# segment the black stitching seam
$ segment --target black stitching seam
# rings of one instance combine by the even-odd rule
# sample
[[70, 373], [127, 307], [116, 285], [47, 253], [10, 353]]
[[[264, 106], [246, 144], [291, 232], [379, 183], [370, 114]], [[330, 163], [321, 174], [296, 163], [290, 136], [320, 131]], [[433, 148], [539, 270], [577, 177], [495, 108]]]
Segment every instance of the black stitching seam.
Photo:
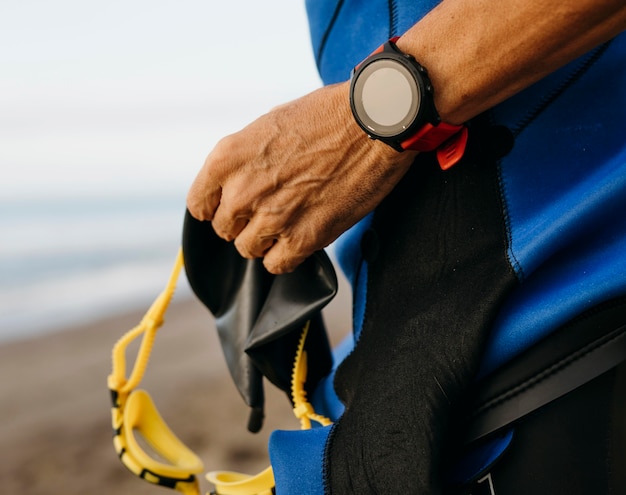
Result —
[[534, 109], [527, 113], [525, 117], [521, 119], [513, 129], [511, 129], [515, 137], [516, 137], [552, 103], [586, 72], [587, 72], [604, 53], [612, 42], [610, 41], [594, 49], [582, 63], [571, 73], [553, 91], [544, 97]]
[[331, 427], [330, 431], [325, 443], [322, 461], [322, 475], [324, 495], [331, 495], [330, 476], [330, 469], [331, 469], [329, 461], [330, 455], [330, 450], [336, 431], [337, 423], [334, 423]]
[[[506, 183], [502, 168], [502, 157], [496, 160], [497, 173], [496, 186], [498, 190], [498, 197], [504, 225], [505, 238], [503, 241], [504, 256], [509, 262], [509, 268], [513, 275], [520, 283], [524, 281], [525, 277], [524, 271], [522, 265], [515, 255], [512, 248], [512, 231], [510, 213], [505, 197], [506, 187]], [[489, 125], [494, 126], [496, 123], [492, 111], [486, 111], [484, 115]]]
[[[319, 71], [321, 69], [321, 63], [329, 36], [338, 18], [340, 12], [344, 4], [344, 0], [339, 0], [336, 5], [330, 21], [322, 37], [316, 57], [316, 65]], [[388, 0], [389, 18], [389, 38], [393, 37], [396, 33], [397, 28], [398, 10], [397, 4], [395, 0]]]
[[396, 35], [397, 26], [398, 12], [397, 4], [395, 0], [388, 0], [389, 20], [389, 33], [388, 37], [390, 38]]
[[520, 283], [524, 281], [526, 277], [523, 266], [513, 250], [512, 222], [509, 208], [506, 199], [507, 185], [502, 166], [502, 160], [500, 159], [497, 164], [498, 181], [500, 193], [499, 192], [501, 209], [505, 226], [506, 239], [504, 249], [505, 249], [506, 257], [516, 277]]
[[[550, 93], [543, 98], [535, 108], [527, 113], [511, 130], [514, 137], [518, 137], [528, 126], [534, 120], [553, 102], [567, 89], [583, 75], [605, 53], [611, 42], [611, 40], [593, 50], [587, 58], [558, 86]], [[522, 265], [511, 248], [512, 244], [511, 221], [506, 201], [503, 200], [503, 211], [506, 225], [507, 239], [507, 249], [508, 257], [520, 282], [524, 281], [526, 277]], [[501, 194], [505, 196], [506, 190], [506, 181], [503, 174], [500, 161], [499, 179]]]
[[325, 49], [328, 38], [336, 22], [345, 0], [338, 0], [336, 7], [330, 22], [327, 27], [322, 37], [319, 48], [316, 58], [316, 63], [318, 70], [321, 70], [321, 62]]

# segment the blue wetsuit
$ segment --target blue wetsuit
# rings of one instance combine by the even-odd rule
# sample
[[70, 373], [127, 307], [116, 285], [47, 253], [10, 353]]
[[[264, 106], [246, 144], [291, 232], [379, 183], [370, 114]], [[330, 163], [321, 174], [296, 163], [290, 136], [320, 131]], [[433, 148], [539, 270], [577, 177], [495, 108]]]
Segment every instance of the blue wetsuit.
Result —
[[[322, 382], [313, 396], [317, 410], [337, 420], [336, 426], [300, 432], [274, 432], [269, 445], [279, 494], [380, 493], [394, 478], [425, 477], [424, 486], [403, 480], [404, 493], [418, 493], [428, 485], [435, 493], [442, 488], [435, 479], [442, 468], [438, 465], [412, 473], [413, 454], [402, 454], [402, 449], [442, 441], [442, 437], [422, 435], [424, 417], [405, 412], [432, 399], [431, 421], [445, 429], [447, 410], [439, 415], [440, 403], [459, 401], [471, 378], [489, 376], [515, 357], [582, 314], [626, 296], [626, 33], [589, 53], [469, 123], [470, 145], [467, 157], [449, 173], [439, 171], [428, 154], [421, 155], [396, 190], [372, 213], [337, 241], [338, 259], [354, 290], [354, 339], [337, 351], [335, 373]], [[307, 0], [307, 7], [316, 62], [325, 84], [347, 80], [353, 67], [390, 37], [402, 34], [437, 3], [431, 0], [407, 1]], [[404, 445], [402, 440], [363, 455], [351, 466], [349, 460], [377, 444], [363, 440], [344, 448], [345, 438], [393, 434], [392, 429], [415, 440]], [[490, 444], [487, 453], [476, 454], [475, 470], [492, 461], [506, 446], [511, 436], [505, 435]], [[435, 390], [418, 399], [405, 398], [423, 387]], [[424, 365], [431, 357], [436, 362], [444, 351], [450, 355], [431, 367]], [[444, 382], [441, 398], [436, 391], [440, 377]], [[385, 417], [378, 425], [370, 417]], [[423, 455], [440, 455], [437, 448]], [[367, 385], [353, 385], [361, 378]]]

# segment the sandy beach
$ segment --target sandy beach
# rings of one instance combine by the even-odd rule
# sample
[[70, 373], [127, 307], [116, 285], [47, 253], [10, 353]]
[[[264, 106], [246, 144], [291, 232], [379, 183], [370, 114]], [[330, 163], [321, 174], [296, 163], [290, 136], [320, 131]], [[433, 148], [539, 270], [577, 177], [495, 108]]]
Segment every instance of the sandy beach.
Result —
[[[178, 493], [139, 480], [126, 470], [116, 456], [111, 440], [110, 407], [107, 379], [111, 369], [111, 349], [119, 337], [138, 323], [146, 308], [138, 308], [137, 311], [27, 340], [6, 343], [0, 346], [0, 443], [2, 449], [0, 467], [0, 492], [4, 495], [89, 495]], [[267, 439], [273, 429], [297, 429], [299, 425], [293, 416], [286, 396], [267, 384], [266, 422], [262, 431], [254, 436], [245, 429], [248, 411], [231, 382], [210, 315], [195, 299], [175, 300], [157, 339], [142, 387], [150, 392], [164, 418], [180, 438], [202, 458], [206, 470], [232, 470], [255, 473], [268, 466]], [[350, 327], [349, 294], [343, 280], [338, 295], [324, 312], [333, 342], [339, 340]], [[211, 485], [202, 478], [200, 485], [204, 494], [211, 489]]]

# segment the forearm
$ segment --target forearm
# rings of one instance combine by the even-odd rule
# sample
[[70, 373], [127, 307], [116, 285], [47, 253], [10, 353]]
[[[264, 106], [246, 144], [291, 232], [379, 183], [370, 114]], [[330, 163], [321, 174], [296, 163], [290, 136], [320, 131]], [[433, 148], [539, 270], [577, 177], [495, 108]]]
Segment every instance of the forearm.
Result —
[[626, 28], [626, 2], [622, 0], [444, 0], [441, 4], [400, 38], [398, 45], [402, 50], [415, 56], [429, 71], [435, 90], [435, 102], [442, 119], [451, 123], [461, 123], [494, 106], [596, 46], [614, 37]]
[[[232, 240], [243, 257], [263, 257], [266, 268], [273, 273], [289, 272], [314, 251], [326, 246], [377, 206], [402, 178], [414, 159], [415, 152], [399, 153], [380, 141], [368, 139], [352, 117], [349, 101], [349, 82], [322, 88], [271, 111], [240, 131], [220, 141], [207, 158], [188, 194], [188, 208], [195, 218], [211, 221], [216, 232], [224, 239]], [[490, 108], [599, 44], [615, 36], [626, 27], [626, 5], [623, 0], [443, 0], [441, 4], [408, 31], [398, 42], [399, 49], [412, 54], [428, 69], [435, 89], [435, 104], [444, 121], [458, 125]]]

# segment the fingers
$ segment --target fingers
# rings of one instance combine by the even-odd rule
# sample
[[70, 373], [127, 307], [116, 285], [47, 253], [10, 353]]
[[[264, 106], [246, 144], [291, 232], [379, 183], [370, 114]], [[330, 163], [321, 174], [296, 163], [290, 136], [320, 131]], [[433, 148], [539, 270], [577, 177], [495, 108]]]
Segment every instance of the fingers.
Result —
[[252, 259], [257, 258], [263, 258], [263, 264], [269, 272], [276, 275], [291, 272], [297, 268], [312, 252], [304, 251], [293, 248], [293, 244], [290, 238], [285, 237], [277, 239], [269, 238], [256, 238], [251, 241], [239, 236], [235, 241], [236, 248], [243, 257]]
[[286, 230], [281, 231], [277, 228], [272, 228], [271, 223], [261, 216], [257, 216], [250, 222], [246, 226], [235, 239], [234, 244], [239, 253], [245, 258], [251, 259], [258, 258], [263, 258], [263, 264], [270, 273], [277, 274], [291, 272], [313, 252], [314, 248], [302, 242], [306, 237], [296, 231]]
[[286, 239], [275, 243], [264, 256], [263, 263], [265, 267], [269, 272], [277, 275], [294, 271], [312, 252], [305, 255], [301, 253], [297, 253], [290, 248]]
[[251, 259], [264, 257], [271, 248], [283, 237], [284, 233], [278, 226], [274, 224], [273, 219], [267, 215], [257, 214], [245, 226], [238, 234], [235, 239], [234, 244], [240, 254], [245, 258]]
[[242, 232], [248, 223], [248, 215], [234, 215], [227, 211], [227, 207], [220, 205], [215, 212], [212, 223], [213, 228], [218, 236], [227, 241], [233, 241]]
[[246, 229], [235, 239], [234, 245], [243, 258], [254, 259], [264, 257], [269, 250], [275, 244], [276, 240], [274, 237], [259, 238], [257, 237], [249, 237], [245, 235]]
[[219, 141], [207, 158], [192, 184], [187, 196], [187, 207], [194, 218], [203, 221], [212, 221], [222, 201], [223, 187], [227, 182], [239, 160], [237, 152], [240, 148], [233, 137], [228, 136]]
[[238, 237], [242, 231], [246, 228], [251, 218], [255, 217], [256, 212], [254, 206], [255, 189], [253, 184], [247, 183], [244, 176], [244, 180], [236, 179], [230, 179], [229, 184], [222, 189], [222, 195], [218, 206], [213, 215], [212, 224], [215, 231], [220, 237], [228, 241], [231, 241]]
[[187, 207], [192, 216], [198, 220], [203, 221], [208, 220], [212, 220], [215, 212], [220, 202], [221, 194], [221, 187], [207, 184], [200, 175], [198, 176], [191, 186], [187, 196]]

